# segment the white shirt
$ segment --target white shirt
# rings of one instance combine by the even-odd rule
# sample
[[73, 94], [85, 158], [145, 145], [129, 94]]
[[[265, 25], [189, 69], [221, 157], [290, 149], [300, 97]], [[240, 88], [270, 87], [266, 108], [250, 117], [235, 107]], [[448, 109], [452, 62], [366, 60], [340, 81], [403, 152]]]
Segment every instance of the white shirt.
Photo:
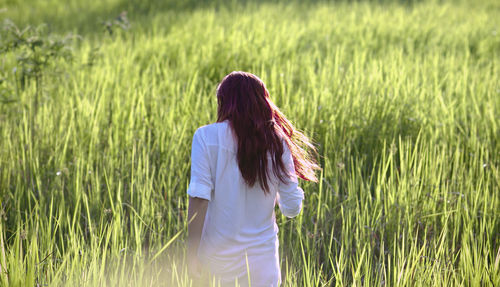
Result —
[[[285, 183], [281, 182], [269, 171], [269, 179], [270, 194], [265, 194], [257, 181], [251, 188], [245, 183], [238, 166], [236, 157], [237, 145], [236, 138], [227, 120], [220, 123], [215, 123], [198, 128], [193, 136], [191, 158], [191, 176], [188, 192], [190, 196], [209, 200], [200, 246], [198, 252], [200, 259], [211, 271], [215, 275], [220, 277], [223, 282], [233, 281], [238, 276], [240, 284], [247, 281], [247, 267], [250, 272], [251, 286], [277, 286], [281, 283], [278, 250], [278, 241], [277, 237], [278, 229], [275, 218], [274, 208], [277, 200], [281, 212], [288, 217], [294, 217], [301, 211], [303, 197], [303, 190], [299, 187], [294, 168], [293, 159], [287, 144], [283, 140], [284, 150], [282, 159], [289, 174]], [[269, 170], [272, 166], [269, 158]]]

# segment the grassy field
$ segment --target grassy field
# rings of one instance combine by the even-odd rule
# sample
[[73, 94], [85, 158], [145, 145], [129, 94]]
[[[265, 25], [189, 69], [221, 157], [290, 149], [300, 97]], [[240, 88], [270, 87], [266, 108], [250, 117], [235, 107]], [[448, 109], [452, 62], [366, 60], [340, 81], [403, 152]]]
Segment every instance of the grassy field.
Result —
[[[304, 1], [289, 3], [282, 1], [183, 1], [119, 1], [5, 0], [0, 2], [1, 48], [15, 42], [14, 29], [5, 19], [11, 19], [20, 29], [45, 23], [41, 32], [27, 31], [25, 41], [0, 54], [0, 281], [2, 286], [192, 286], [183, 263], [191, 141], [195, 128], [216, 121], [216, 85], [229, 71], [244, 70], [257, 74], [266, 82], [273, 100], [294, 123], [317, 143], [322, 168], [319, 184], [301, 183], [307, 195], [302, 215], [290, 220], [277, 214], [284, 286], [500, 286], [500, 2], [494, 0], [470, 1]], [[64, 42], [55, 41], [66, 34], [80, 35]], [[54, 57], [64, 52], [72, 58]]]

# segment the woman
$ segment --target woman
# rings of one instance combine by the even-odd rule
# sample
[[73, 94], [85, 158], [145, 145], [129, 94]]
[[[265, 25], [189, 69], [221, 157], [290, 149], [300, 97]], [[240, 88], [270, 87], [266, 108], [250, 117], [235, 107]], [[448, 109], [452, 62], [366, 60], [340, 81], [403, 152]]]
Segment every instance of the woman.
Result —
[[313, 147], [306, 136], [294, 129], [292, 125], [273, 103], [263, 82], [255, 75], [244, 72], [232, 72], [224, 78], [217, 88], [218, 111], [216, 123], [198, 128], [193, 136], [191, 159], [191, 178], [188, 190], [189, 198], [188, 223], [188, 268], [192, 276], [199, 276], [201, 266], [207, 267], [212, 275], [223, 285], [233, 286], [236, 279], [241, 286], [279, 286], [281, 281], [278, 251], [277, 228], [274, 211], [276, 201], [282, 213], [288, 217], [294, 217], [300, 212], [303, 198], [303, 191], [298, 185], [297, 176], [305, 180], [317, 181], [314, 171], [319, 168], [308, 152], [304, 148], [314, 151]]

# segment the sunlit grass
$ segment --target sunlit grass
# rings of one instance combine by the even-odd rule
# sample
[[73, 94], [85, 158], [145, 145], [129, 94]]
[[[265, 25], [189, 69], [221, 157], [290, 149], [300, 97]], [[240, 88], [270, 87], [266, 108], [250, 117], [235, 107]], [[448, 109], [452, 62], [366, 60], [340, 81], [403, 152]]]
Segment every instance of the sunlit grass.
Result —
[[[284, 286], [429, 285], [499, 286], [500, 282], [500, 201], [499, 197], [500, 35], [500, 6], [494, 1], [455, 1], [451, 3], [424, 2], [409, 5], [396, 1], [289, 4], [269, 2], [244, 6], [238, 4], [189, 6], [164, 4], [149, 9], [146, 0], [129, 5], [116, 1], [102, 1], [96, 6], [54, 0], [9, 2], [1, 16], [22, 23], [50, 22], [53, 4], [62, 5], [49, 28], [60, 33], [80, 31], [83, 37], [74, 43], [74, 61], [57, 63], [61, 73], [46, 72], [42, 96], [36, 114], [30, 109], [35, 86], [27, 86], [13, 103], [0, 103], [0, 251], [1, 281], [5, 286], [87, 285], [191, 286], [184, 263], [184, 246], [191, 137], [197, 127], [216, 121], [215, 85], [231, 70], [244, 70], [257, 74], [268, 86], [271, 96], [285, 114], [317, 142], [322, 170], [319, 184], [302, 183], [307, 196], [302, 214], [291, 220], [278, 215], [280, 248]], [[1, 85], [14, 86], [15, 54], [1, 54]], [[111, 36], [99, 23], [119, 15], [126, 8], [132, 26], [128, 31], [116, 28]]]

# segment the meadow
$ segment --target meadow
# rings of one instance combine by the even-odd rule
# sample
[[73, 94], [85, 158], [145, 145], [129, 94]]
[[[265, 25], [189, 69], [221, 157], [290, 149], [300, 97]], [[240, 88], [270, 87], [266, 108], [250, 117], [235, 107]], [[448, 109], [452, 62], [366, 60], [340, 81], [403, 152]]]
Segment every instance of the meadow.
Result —
[[494, 0], [466, 1], [216, 1], [151, 1], [3, 0], [0, 4], [0, 263], [1, 286], [193, 286], [184, 263], [191, 139], [197, 127], [216, 121], [216, 86], [225, 74], [237, 69], [255, 73], [267, 84], [271, 97], [292, 122], [316, 142], [321, 170], [318, 183], [301, 182], [306, 197], [301, 215], [290, 220], [277, 211], [283, 286], [500, 286], [500, 2]]

